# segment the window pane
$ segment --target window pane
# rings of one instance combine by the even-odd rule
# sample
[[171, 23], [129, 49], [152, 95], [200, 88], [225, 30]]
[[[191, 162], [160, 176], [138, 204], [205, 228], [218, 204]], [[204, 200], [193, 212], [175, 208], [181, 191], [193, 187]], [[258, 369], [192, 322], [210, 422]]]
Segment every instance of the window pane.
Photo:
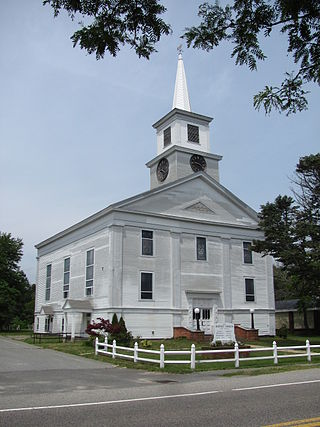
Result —
[[247, 278], [245, 279], [246, 297], [246, 301], [254, 301], [254, 280], [252, 279]]
[[93, 289], [91, 288], [86, 288], [86, 296], [89, 296], [93, 294]]
[[87, 280], [86, 283], [86, 288], [92, 288], [93, 286], [93, 280]]
[[206, 260], [206, 239], [202, 237], [197, 237], [197, 260]]
[[141, 293], [141, 299], [152, 299], [152, 293], [142, 292]]
[[52, 265], [50, 264], [51, 265], [47, 265], [46, 276], [49, 277], [51, 276]]
[[153, 231], [143, 230], [142, 231], [142, 255], [147, 255], [152, 256], [153, 254]]
[[152, 292], [152, 273], [141, 273], [141, 291], [147, 291]]
[[64, 284], [69, 284], [70, 278], [70, 274], [71, 273], [67, 272], [65, 273], [64, 274]]
[[153, 237], [153, 231], [143, 230], [142, 231], [142, 237], [145, 238], [152, 239]]
[[87, 252], [87, 258], [86, 265], [93, 265], [94, 263], [94, 251], [93, 249], [88, 251]]
[[252, 258], [251, 243], [249, 242], [243, 242], [243, 249], [244, 263], [251, 264], [252, 264]]
[[152, 256], [153, 254], [153, 241], [151, 240], [146, 239], [142, 239], [142, 255], [148, 255]]
[[93, 266], [88, 266], [90, 267], [86, 267], [86, 280], [90, 280], [93, 279]]
[[152, 273], [141, 273], [141, 299], [152, 299]]
[[64, 270], [65, 272], [70, 271], [70, 258], [66, 258], [64, 261]]

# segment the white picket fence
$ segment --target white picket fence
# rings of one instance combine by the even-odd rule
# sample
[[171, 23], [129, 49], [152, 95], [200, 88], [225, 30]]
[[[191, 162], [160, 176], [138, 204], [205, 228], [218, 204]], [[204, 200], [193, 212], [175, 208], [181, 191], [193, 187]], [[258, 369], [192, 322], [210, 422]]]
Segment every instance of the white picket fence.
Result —
[[[311, 357], [320, 356], [320, 353], [312, 352], [311, 354], [312, 349], [320, 349], [320, 345], [311, 345], [308, 339], [305, 345], [297, 346], [278, 346], [274, 340], [272, 347], [240, 348], [236, 342], [233, 349], [212, 350], [196, 350], [195, 346], [193, 343], [190, 350], [172, 351], [174, 350], [165, 350], [164, 345], [160, 344], [160, 350], [151, 350], [143, 348], [139, 348], [137, 341], [132, 349], [131, 347], [117, 346], [115, 339], [110, 345], [106, 337], [105, 342], [99, 342], [96, 337], [95, 346], [95, 355], [100, 354], [110, 356], [113, 358], [119, 357], [133, 360], [133, 362], [147, 362], [159, 364], [160, 368], [164, 368], [167, 364], [190, 364], [190, 369], [195, 369], [196, 364], [201, 363], [205, 363], [234, 362], [236, 368], [240, 367], [240, 361], [266, 360], [273, 359], [274, 364], [278, 364], [278, 360], [282, 358], [291, 358], [304, 357], [311, 363]], [[271, 352], [271, 355], [246, 357], [240, 357], [240, 353], [253, 353], [256, 352]], [[231, 353], [234, 357], [217, 359], [210, 359], [210, 354], [218, 355], [222, 353]], [[166, 358], [166, 356], [179, 356], [180, 355], [189, 356], [182, 360]], [[196, 355], [205, 355], [206, 358], [197, 360]], [[143, 357], [151, 354], [157, 355], [157, 358]], [[120, 352], [122, 351], [128, 352], [126, 354]]]

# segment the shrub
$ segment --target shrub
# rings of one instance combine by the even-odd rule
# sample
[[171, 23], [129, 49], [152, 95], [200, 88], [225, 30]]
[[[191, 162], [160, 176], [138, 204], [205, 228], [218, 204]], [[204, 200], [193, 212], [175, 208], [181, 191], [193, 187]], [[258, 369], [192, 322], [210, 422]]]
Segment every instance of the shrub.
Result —
[[95, 337], [107, 336], [110, 341], [116, 340], [118, 345], [119, 344], [126, 346], [130, 345], [132, 340], [132, 336], [131, 332], [128, 332], [125, 323], [124, 319], [121, 317], [119, 322], [116, 314], [114, 314], [112, 319], [112, 323], [108, 320], [102, 318], [98, 318], [99, 322], [97, 323], [93, 321], [92, 323], [87, 326], [86, 333], [89, 335]]
[[277, 335], [278, 337], [286, 339], [288, 335], [288, 329], [284, 323], [277, 331]]

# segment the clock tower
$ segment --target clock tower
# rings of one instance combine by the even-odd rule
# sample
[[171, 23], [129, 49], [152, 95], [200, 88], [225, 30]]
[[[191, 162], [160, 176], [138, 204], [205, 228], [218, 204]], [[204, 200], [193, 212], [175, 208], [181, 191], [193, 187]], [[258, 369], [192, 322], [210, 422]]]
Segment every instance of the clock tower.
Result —
[[157, 156], [146, 164], [150, 171], [150, 179], [151, 189], [201, 171], [207, 174], [219, 182], [219, 174], [218, 163], [223, 157], [210, 153], [210, 130], [209, 125], [212, 120], [212, 118], [191, 111], [186, 78], [182, 56], [181, 48], [178, 48], [179, 53], [174, 95], [172, 110], [153, 125], [157, 133]]

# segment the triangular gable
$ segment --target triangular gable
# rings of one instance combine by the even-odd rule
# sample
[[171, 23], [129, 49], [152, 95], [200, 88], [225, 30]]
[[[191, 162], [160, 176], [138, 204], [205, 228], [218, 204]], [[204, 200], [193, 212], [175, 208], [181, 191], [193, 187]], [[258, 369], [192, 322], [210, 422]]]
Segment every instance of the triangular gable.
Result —
[[199, 201], [193, 203], [185, 208], [185, 210], [189, 211], [205, 213], [210, 214], [215, 214], [215, 212], [206, 206], [203, 202]]
[[251, 208], [239, 199], [219, 183], [203, 172], [197, 173], [161, 187], [142, 194], [122, 202], [120, 202], [113, 206], [115, 209], [149, 214], [167, 215], [172, 217], [187, 218], [198, 220], [204, 220], [216, 223], [251, 226], [256, 226], [258, 222], [257, 213]]
[[54, 307], [51, 305], [43, 305], [42, 307], [41, 305], [40, 313], [38, 314], [43, 315], [53, 315], [54, 313]]

